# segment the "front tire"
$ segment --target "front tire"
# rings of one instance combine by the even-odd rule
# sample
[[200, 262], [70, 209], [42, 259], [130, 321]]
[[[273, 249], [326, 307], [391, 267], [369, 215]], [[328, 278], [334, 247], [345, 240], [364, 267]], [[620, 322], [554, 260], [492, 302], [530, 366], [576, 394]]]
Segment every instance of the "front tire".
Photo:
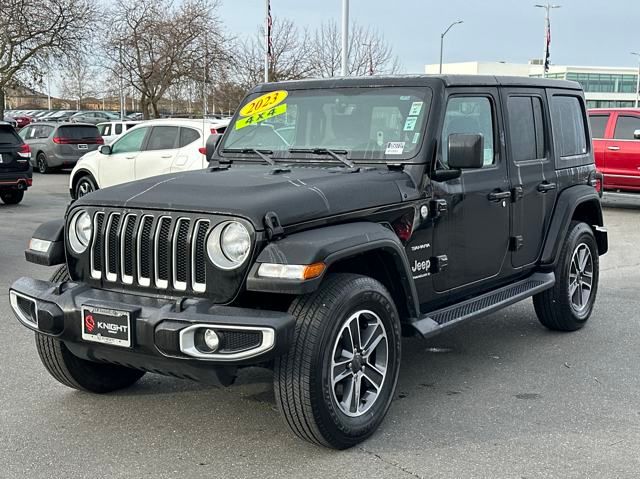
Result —
[[[65, 386], [87, 392], [98, 393], [106, 393], [125, 388], [131, 386], [143, 376], [145, 372], [120, 366], [84, 360], [72, 354], [62, 341], [46, 335], [35, 332], [36, 347], [41, 361], [52, 377]], [[62, 266], [54, 274], [51, 279], [52, 283], [70, 280], [66, 266]]]
[[98, 188], [95, 181], [91, 175], [86, 174], [78, 179], [75, 188], [75, 199], [78, 199], [84, 196], [97, 190]]
[[574, 331], [583, 327], [592, 313], [597, 292], [599, 276], [599, 260], [597, 244], [591, 227], [583, 222], [574, 221], [571, 224], [555, 270], [556, 282], [554, 287], [535, 295], [533, 299], [535, 310], [539, 320], [544, 326], [552, 330], [561, 331]]
[[289, 310], [297, 318], [292, 345], [287, 353], [276, 359], [274, 370], [274, 385], [277, 404], [292, 432], [306, 441], [331, 448], [344, 449], [358, 444], [373, 434], [385, 417], [394, 395], [399, 372], [401, 345], [400, 323], [396, 308], [387, 290], [377, 281], [368, 277], [350, 274], [336, 274], [328, 277], [318, 291], [295, 299]]
[[8, 205], [12, 205], [17, 204], [21, 202], [24, 196], [24, 191], [20, 190], [14, 191], [8, 191], [0, 193], [0, 198], [4, 203]]

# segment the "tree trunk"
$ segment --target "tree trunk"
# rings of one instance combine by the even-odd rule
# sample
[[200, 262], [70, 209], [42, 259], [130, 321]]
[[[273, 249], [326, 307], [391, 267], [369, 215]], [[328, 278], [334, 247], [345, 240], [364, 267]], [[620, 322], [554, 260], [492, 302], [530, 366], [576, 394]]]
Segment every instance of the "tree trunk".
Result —
[[0, 121], [4, 120], [5, 94], [4, 87], [0, 87]]
[[149, 112], [149, 107], [148, 109], [149, 103], [147, 97], [144, 95], [142, 95], [140, 102], [141, 111], [143, 114], [144, 119], [146, 120], [150, 119]]
[[151, 103], [153, 118], [160, 118], [159, 110], [158, 107], [158, 103], [159, 99], [152, 99], [150, 103]]

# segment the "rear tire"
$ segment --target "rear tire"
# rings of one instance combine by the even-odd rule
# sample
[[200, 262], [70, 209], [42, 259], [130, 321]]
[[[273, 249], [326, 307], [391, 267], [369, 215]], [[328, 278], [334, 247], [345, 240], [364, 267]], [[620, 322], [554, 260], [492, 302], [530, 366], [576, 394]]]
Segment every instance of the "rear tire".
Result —
[[555, 286], [538, 294], [533, 297], [534, 307], [539, 320], [544, 326], [552, 330], [561, 331], [574, 331], [584, 327], [592, 312], [597, 292], [599, 275], [599, 260], [597, 244], [591, 227], [583, 222], [574, 221], [571, 224], [555, 270], [556, 281]]
[[8, 205], [12, 205], [17, 204], [21, 202], [24, 196], [24, 191], [20, 190], [14, 191], [8, 191], [0, 193], [0, 198], [4, 203]]
[[52, 169], [48, 164], [45, 156], [44, 153], [38, 153], [36, 161], [37, 167], [38, 170], [40, 174], [46, 174], [51, 173]]
[[291, 431], [300, 438], [315, 444], [338, 449], [349, 448], [363, 441], [374, 433], [386, 415], [394, 395], [398, 377], [400, 361], [400, 324], [396, 308], [387, 290], [373, 278], [352, 274], [336, 274], [328, 277], [318, 291], [295, 299], [289, 310], [297, 319], [292, 344], [288, 352], [276, 359], [274, 369], [274, 387], [277, 404]]
[[[139, 380], [146, 373], [137, 370], [120, 366], [84, 360], [72, 354], [62, 341], [46, 335], [35, 332], [36, 347], [42, 363], [53, 378], [65, 386], [83, 391], [95, 393], [106, 393], [129, 387]], [[52, 283], [70, 280], [66, 266], [61, 266], [51, 278]]]

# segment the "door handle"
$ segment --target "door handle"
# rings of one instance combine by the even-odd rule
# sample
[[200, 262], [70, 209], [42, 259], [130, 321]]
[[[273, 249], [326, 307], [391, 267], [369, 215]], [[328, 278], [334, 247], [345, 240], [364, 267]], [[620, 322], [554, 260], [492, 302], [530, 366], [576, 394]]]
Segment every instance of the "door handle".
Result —
[[172, 155], [161, 155], [161, 158], [166, 159], [171, 158]]
[[551, 183], [545, 182], [538, 185], [537, 190], [540, 192], [545, 193], [552, 190], [556, 189], [557, 186], [556, 183]]
[[620, 147], [618, 146], [608, 146], [607, 149], [613, 151], [619, 151], [620, 149]]
[[490, 201], [499, 202], [503, 200], [511, 198], [511, 192], [509, 191], [496, 191], [488, 194], [488, 198]]

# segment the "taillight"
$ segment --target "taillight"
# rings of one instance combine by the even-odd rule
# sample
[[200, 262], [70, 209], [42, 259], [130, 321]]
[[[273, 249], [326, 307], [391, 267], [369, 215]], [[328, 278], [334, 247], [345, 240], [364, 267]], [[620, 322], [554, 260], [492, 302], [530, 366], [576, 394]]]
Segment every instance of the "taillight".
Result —
[[69, 144], [69, 139], [60, 137], [54, 137], [53, 140], [54, 143], [59, 144]]
[[201, 154], [206, 156], [207, 150], [206, 152], [206, 147], [200, 147], [198, 150]]
[[17, 153], [22, 158], [23, 158], [27, 159], [31, 157], [31, 150], [29, 145], [25, 143], [23, 143]]
[[212, 129], [210, 130], [211, 134], [218, 134], [218, 130], [214, 128], [210, 128]]
[[104, 144], [104, 140], [103, 137], [99, 137], [97, 138], [96, 139], [96, 144], [102, 145]]

